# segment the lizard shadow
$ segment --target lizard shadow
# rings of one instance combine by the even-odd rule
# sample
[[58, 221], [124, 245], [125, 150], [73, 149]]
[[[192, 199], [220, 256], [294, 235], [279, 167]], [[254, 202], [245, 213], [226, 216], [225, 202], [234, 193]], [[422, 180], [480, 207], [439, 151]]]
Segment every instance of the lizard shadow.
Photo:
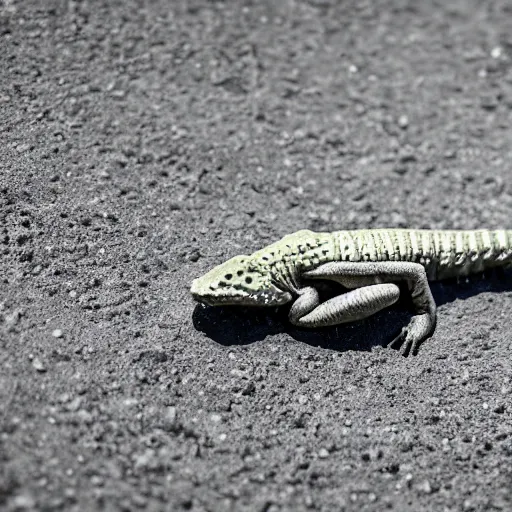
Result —
[[[296, 340], [308, 345], [342, 352], [351, 350], [368, 351], [377, 346], [386, 346], [409, 321], [412, 315], [412, 309], [408, 294], [405, 290], [397, 304], [366, 319], [336, 326], [314, 329], [303, 329], [293, 326], [288, 320], [289, 305], [278, 308], [256, 308], [235, 306], [213, 307], [198, 304], [193, 313], [193, 323], [195, 328], [217, 343], [224, 346], [247, 345], [263, 340], [268, 336], [284, 333]], [[499, 272], [492, 272], [488, 277], [474, 276], [460, 281], [452, 280], [430, 283], [431, 289], [438, 307], [458, 299], [463, 299], [486, 292], [498, 293], [512, 290], [512, 270]], [[330, 283], [324, 283], [322, 301], [341, 292], [339, 287]]]
[[460, 299], [465, 299], [485, 292], [500, 293], [512, 291], [512, 269], [507, 269], [499, 268], [482, 274], [478, 274], [458, 279], [451, 279], [429, 283], [438, 307], [439, 306]]

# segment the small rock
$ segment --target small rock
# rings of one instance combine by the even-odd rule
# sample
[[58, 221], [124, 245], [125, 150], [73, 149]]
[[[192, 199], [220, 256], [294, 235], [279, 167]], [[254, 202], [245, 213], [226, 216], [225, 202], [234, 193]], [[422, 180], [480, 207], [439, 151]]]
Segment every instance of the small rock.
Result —
[[232, 403], [231, 400], [227, 399], [220, 399], [217, 404], [217, 409], [222, 412], [230, 412], [231, 410]]
[[474, 502], [469, 499], [466, 499], [463, 503], [463, 510], [466, 511], [471, 511], [475, 510], [475, 507]]
[[384, 163], [394, 162], [396, 158], [396, 154], [391, 152], [390, 152], [382, 155], [380, 159], [381, 162]]
[[31, 149], [31, 148], [30, 144], [19, 144], [16, 149], [18, 153], [26, 152], [27, 151]]
[[496, 109], [498, 107], [498, 103], [497, 99], [493, 96], [489, 95], [485, 95], [480, 99], [480, 103], [481, 107], [485, 110], [491, 111]]
[[295, 428], [303, 428], [307, 425], [308, 415], [304, 413], [302, 413], [294, 419], [291, 425]]
[[18, 510], [33, 509], [35, 508], [35, 501], [33, 497], [29, 495], [18, 495], [13, 499], [14, 510]]
[[63, 331], [60, 329], [56, 329], [52, 332], [52, 336], [55, 338], [62, 338], [63, 336]]
[[16, 325], [19, 321], [22, 315], [19, 309], [9, 314], [5, 315], [4, 320], [7, 325], [7, 327], [11, 327]]
[[172, 406], [170, 406], [165, 410], [164, 417], [164, 422], [169, 425], [174, 425], [176, 422], [177, 416], [177, 412], [176, 407]]
[[408, 127], [409, 123], [408, 117], [405, 115], [401, 115], [398, 120], [398, 124], [400, 127], [400, 128], [404, 129]]
[[199, 259], [201, 255], [199, 250], [197, 249], [192, 250], [187, 256], [188, 261], [193, 262], [197, 262]]
[[69, 499], [74, 500], [74, 499], [76, 496], [76, 490], [71, 487], [64, 489], [64, 496]]
[[149, 467], [154, 459], [156, 454], [154, 450], [150, 449], [146, 449], [146, 451], [142, 454], [138, 455], [135, 459], [135, 463], [134, 465], [136, 469], [145, 469]]
[[306, 395], [302, 394], [298, 396], [298, 401], [300, 405], [305, 405], [308, 401], [308, 397]]
[[361, 116], [365, 114], [367, 109], [366, 108], [364, 104], [358, 103], [355, 106], [355, 111], [357, 115]]
[[315, 503], [313, 499], [310, 495], [306, 495], [304, 499], [304, 501], [305, 505], [309, 508], [316, 508], [315, 505]]
[[399, 155], [400, 161], [403, 164], [411, 162], [415, 162], [418, 160], [417, 159], [414, 148], [407, 146], [409, 147], [405, 147], [401, 150]]
[[120, 99], [124, 98], [126, 94], [126, 92], [122, 90], [114, 90], [111, 92], [111, 96], [115, 98]]
[[36, 371], [43, 373], [47, 371], [47, 369], [39, 358], [35, 358], [32, 362], [33, 367], [37, 370]]
[[242, 229], [246, 226], [246, 221], [242, 216], [238, 215], [230, 215], [232, 216], [228, 216], [224, 221], [224, 224], [228, 229], [233, 230]]
[[137, 380], [141, 383], [145, 383], [145, 384], [149, 383], [149, 377], [147, 373], [143, 370], [138, 370], [135, 372], [135, 376]]
[[256, 387], [254, 383], [252, 381], [248, 383], [242, 391], [242, 395], [247, 396], [252, 394], [256, 391]]
[[404, 165], [398, 165], [393, 168], [393, 170], [396, 174], [400, 175], [404, 175], [408, 172], [408, 168]]
[[215, 413], [211, 415], [211, 421], [215, 423], [218, 423], [222, 421], [222, 416], [219, 414]]
[[426, 494], [431, 494], [432, 492], [432, 488], [430, 482], [427, 480], [426, 479], [423, 483], [419, 484], [418, 483], [417, 489], [422, 492]]
[[137, 494], [133, 496], [132, 496], [131, 500], [133, 504], [134, 504], [136, 509], [141, 509], [146, 507], [148, 502], [148, 498], [147, 498], [141, 494]]
[[322, 459], [324, 459], [328, 458], [329, 454], [329, 452], [327, 449], [323, 448], [321, 448], [318, 453], [318, 457]]
[[496, 47], [491, 50], [491, 57], [495, 59], [497, 59], [501, 57], [503, 52], [501, 47]]
[[67, 406], [67, 410], [68, 410], [71, 412], [77, 412], [80, 408], [82, 402], [82, 398], [81, 397], [77, 397], [71, 401]]

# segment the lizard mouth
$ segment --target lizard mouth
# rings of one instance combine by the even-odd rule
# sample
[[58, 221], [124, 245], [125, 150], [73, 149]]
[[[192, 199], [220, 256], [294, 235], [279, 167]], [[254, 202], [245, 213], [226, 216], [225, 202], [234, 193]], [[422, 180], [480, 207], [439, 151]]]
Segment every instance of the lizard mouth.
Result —
[[229, 290], [224, 289], [221, 293], [216, 293], [209, 290], [204, 290], [201, 286], [198, 280], [194, 280], [191, 287], [191, 294], [194, 300], [200, 303], [211, 306], [224, 305], [239, 305], [254, 304], [254, 301], [250, 299], [250, 294], [245, 294], [240, 291], [234, 290]]
[[281, 292], [278, 294], [267, 291], [263, 291], [246, 294], [241, 294], [219, 295], [200, 293], [193, 291], [191, 293], [193, 298], [198, 302], [210, 306], [232, 305], [249, 306], [277, 306], [285, 304], [293, 299], [289, 292]]
[[273, 283], [269, 283], [259, 289], [249, 289], [236, 284], [232, 286], [213, 286], [204, 281], [204, 276], [193, 281], [190, 290], [192, 296], [196, 301], [210, 306], [225, 305], [256, 306], [279, 306], [291, 301], [292, 297], [291, 293]]
[[277, 306], [289, 301], [292, 298], [284, 297], [276, 297], [264, 292], [255, 293], [246, 295], [241, 295], [221, 296], [192, 294], [193, 298], [198, 302], [210, 306], [230, 305], [251, 306]]
[[192, 293], [193, 298], [198, 302], [209, 306], [226, 305], [243, 304], [243, 300], [241, 297], [231, 296], [218, 296], [199, 294]]

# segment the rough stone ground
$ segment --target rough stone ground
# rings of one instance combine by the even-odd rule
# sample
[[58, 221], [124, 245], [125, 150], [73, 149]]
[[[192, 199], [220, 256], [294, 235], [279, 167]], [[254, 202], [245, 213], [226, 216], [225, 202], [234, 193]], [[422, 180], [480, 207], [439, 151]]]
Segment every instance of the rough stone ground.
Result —
[[3, 0], [0, 4], [0, 335], [0, 508], [9, 511], [39, 510], [350, 511], [475, 511], [512, 509], [512, 296], [511, 275], [434, 286], [440, 308], [437, 331], [414, 358], [383, 348], [407, 319], [405, 308], [395, 308], [365, 322], [316, 333], [289, 329], [283, 318], [287, 312], [197, 309], [188, 294], [190, 280], [231, 255], [254, 250], [300, 227], [319, 230], [392, 226], [439, 228], [512, 227], [512, 3], [508, 1], [378, 1], [293, 0], [69, 1]]

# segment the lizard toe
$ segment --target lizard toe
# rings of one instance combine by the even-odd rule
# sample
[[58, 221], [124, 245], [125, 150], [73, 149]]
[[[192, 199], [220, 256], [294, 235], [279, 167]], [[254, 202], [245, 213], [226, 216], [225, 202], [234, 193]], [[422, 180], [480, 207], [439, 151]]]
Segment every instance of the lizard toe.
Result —
[[395, 348], [401, 346], [404, 341], [407, 334], [407, 328], [405, 327], [403, 328], [402, 328], [399, 334], [391, 341], [387, 344], [388, 349], [389, 348]]
[[407, 333], [405, 337], [405, 339], [400, 349], [400, 354], [405, 357], [408, 355], [410, 355], [414, 354], [414, 348], [417, 344], [417, 340], [412, 334], [409, 329], [405, 328], [407, 329]]
[[399, 335], [394, 338], [386, 347], [391, 348], [398, 350], [401, 355], [405, 357], [410, 354], [415, 353], [415, 349], [419, 344], [418, 340], [411, 333], [409, 327], [403, 327]]

